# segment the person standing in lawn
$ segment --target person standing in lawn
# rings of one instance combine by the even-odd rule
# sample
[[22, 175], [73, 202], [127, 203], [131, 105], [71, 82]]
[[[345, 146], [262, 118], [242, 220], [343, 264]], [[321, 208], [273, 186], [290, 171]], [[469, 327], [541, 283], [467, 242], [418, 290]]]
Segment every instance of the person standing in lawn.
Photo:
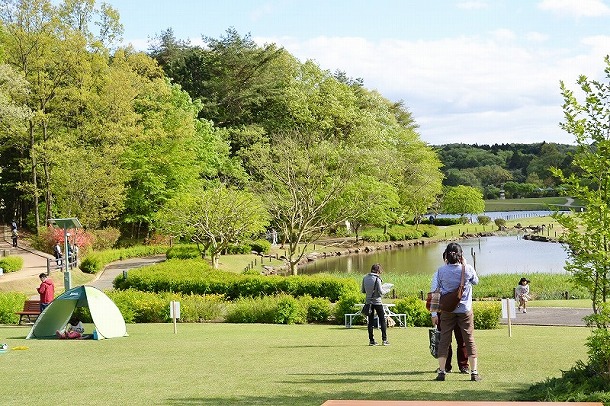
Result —
[[53, 301], [54, 297], [54, 283], [44, 272], [38, 275], [41, 283], [37, 290], [40, 295], [40, 306], [41, 312]]
[[365, 305], [370, 304], [370, 311], [368, 315], [368, 327], [369, 345], [374, 347], [378, 343], [375, 341], [373, 332], [375, 319], [374, 315], [376, 312], [382, 335], [382, 344], [385, 346], [390, 345], [387, 336], [387, 327], [382, 299], [382, 295], [388, 292], [382, 288], [382, 279], [379, 277], [383, 269], [379, 263], [372, 265], [370, 273], [369, 273], [363, 277], [361, 291], [366, 294]]
[[[479, 279], [473, 267], [465, 263], [461, 246], [456, 243], [450, 243], [446, 248], [444, 256], [448, 262], [437, 270], [437, 280], [441, 295], [458, 290], [460, 285], [462, 272], [464, 272], [464, 285], [462, 297], [456, 308], [452, 312], [444, 311], [440, 321], [441, 337], [438, 352], [438, 370], [437, 381], [444, 381], [446, 374], [446, 362], [454, 328], [458, 326], [466, 346], [471, 373], [471, 381], [481, 381], [477, 368], [477, 350], [474, 338], [474, 320], [472, 310], [472, 286], [478, 284]], [[432, 315], [432, 324], [439, 325], [438, 315]]]
[[[457, 363], [460, 373], [466, 374], [469, 373], [468, 356], [465, 343], [458, 325], [456, 324], [453, 331], [456, 341], [456, 347]], [[452, 365], [451, 365], [453, 353], [451, 342], [450, 341], [445, 366], [445, 372], [448, 373], [452, 371]], [[438, 271], [433, 274], [430, 291], [435, 291], [438, 287]], [[442, 312], [432, 312], [432, 317], [437, 316], [437, 328], [440, 332], [441, 326]], [[445, 251], [443, 254], [443, 260], [445, 264], [447, 263]], [[437, 373], [439, 373], [441, 369], [437, 369]]]

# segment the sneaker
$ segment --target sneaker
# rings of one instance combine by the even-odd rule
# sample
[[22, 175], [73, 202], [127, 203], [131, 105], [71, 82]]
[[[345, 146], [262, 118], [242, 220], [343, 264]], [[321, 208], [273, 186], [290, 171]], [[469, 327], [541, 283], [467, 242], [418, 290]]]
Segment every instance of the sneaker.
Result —
[[377, 342], [373, 340], [374, 341], [370, 341], [369, 344], [369, 346], [375, 346], [379, 344]]
[[482, 379], [478, 373], [474, 374], [471, 374], [471, 381], [481, 381], [481, 379]]
[[525, 309], [523, 309], [523, 313], [527, 313], [527, 310]]
[[390, 344], [388, 340], [384, 340], [382, 343], [383, 346], [389, 346]]
[[469, 372], [469, 368], [467, 367], [461, 367], [459, 370], [461, 374], [468, 374]]
[[445, 375], [447, 375], [443, 372], [439, 372], [436, 378], [434, 379], [437, 381], [445, 381]]

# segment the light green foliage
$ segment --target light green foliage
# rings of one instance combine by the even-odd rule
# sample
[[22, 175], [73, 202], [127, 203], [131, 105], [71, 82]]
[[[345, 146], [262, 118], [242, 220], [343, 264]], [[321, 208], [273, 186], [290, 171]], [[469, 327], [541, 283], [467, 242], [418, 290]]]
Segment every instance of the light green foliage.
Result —
[[473, 306], [474, 327], [479, 330], [492, 329], [496, 329], [500, 327], [501, 305], [500, 301], [474, 301]]
[[425, 302], [418, 298], [413, 296], [412, 296], [394, 301], [395, 306], [392, 310], [396, 313], [402, 313], [406, 314], [406, 325], [409, 327], [431, 327], [432, 325], [430, 314], [425, 306]]
[[218, 320], [221, 316], [226, 306], [221, 295], [203, 295], [183, 294], [166, 292], [158, 293], [145, 292], [130, 290], [120, 291], [114, 290], [107, 293], [120, 310], [126, 323], [147, 323], [170, 322], [170, 301], [180, 301], [180, 317], [179, 322], [185, 323]]
[[475, 214], [483, 212], [485, 208], [485, 205], [482, 194], [478, 189], [472, 187], [460, 185], [455, 187], [446, 187], [442, 199], [442, 209], [444, 213], [464, 215], [467, 214]]
[[24, 303], [27, 298], [25, 294], [21, 293], [0, 293], [0, 324], [17, 324], [19, 321], [19, 316], [14, 313], [22, 310]]
[[101, 271], [109, 262], [131, 258], [148, 256], [158, 254], [164, 254], [168, 248], [167, 246], [135, 246], [133, 247], [100, 251], [88, 253], [83, 259], [79, 267], [84, 272], [93, 274]]
[[[579, 170], [577, 174], [566, 175], [559, 168], [553, 171], [564, 182], [566, 195], [578, 198], [585, 206], [585, 211], [576, 211], [570, 216], [558, 213], [554, 218], [566, 229], [564, 237], [568, 245], [569, 260], [565, 268], [572, 273], [577, 283], [588, 290], [593, 304], [594, 313], [599, 313], [601, 304], [607, 301], [610, 288], [610, 210], [608, 206], [610, 186], [610, 140], [608, 136], [610, 117], [610, 83], [590, 80], [582, 75], [577, 82], [584, 96], [584, 102], [579, 102], [573, 91], [570, 91], [562, 81], [561, 86], [564, 103], [563, 107], [565, 120], [561, 127], [567, 132], [575, 136], [578, 147], [573, 163]], [[605, 70], [606, 80], [610, 80], [610, 57], [605, 57]], [[608, 326], [607, 321], [600, 319], [597, 327], [604, 328]]]
[[236, 243], [264, 231], [268, 223], [269, 215], [255, 194], [222, 186], [207, 190], [199, 189], [190, 192], [181, 194], [168, 201], [157, 215], [157, 223], [159, 228], [172, 236], [186, 239], [195, 243], [201, 247], [201, 252], [208, 252], [211, 257], [213, 267], [218, 268], [219, 255], [228, 248], [229, 244]]
[[0, 257], [0, 268], [2, 268], [4, 273], [8, 273], [18, 271], [22, 269], [24, 262], [22, 256], [9, 256], [5, 257]]

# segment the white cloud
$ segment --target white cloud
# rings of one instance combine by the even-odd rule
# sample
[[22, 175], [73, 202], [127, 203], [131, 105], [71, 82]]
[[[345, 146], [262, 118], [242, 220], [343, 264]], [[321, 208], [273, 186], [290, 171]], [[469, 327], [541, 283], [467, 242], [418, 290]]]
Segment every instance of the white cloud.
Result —
[[577, 17], [597, 17], [606, 15], [610, 15], [610, 8], [601, 0], [542, 0], [538, 6], [539, 9], [552, 12], [556, 14]]
[[465, 0], [467, 1], [462, 1], [458, 2], [457, 7], [461, 9], [483, 9], [488, 7], [488, 5], [486, 1], [478, 0]]
[[[345, 71], [349, 77], [362, 77], [367, 88], [375, 89], [391, 100], [403, 100], [421, 126], [422, 139], [432, 144], [451, 142], [472, 142], [485, 143], [554, 141], [559, 142], [572, 142], [557, 126], [562, 117], [559, 81], [563, 80], [569, 85], [574, 83], [580, 74], [586, 74], [592, 78], [600, 76], [604, 63], [600, 53], [608, 42], [609, 37], [590, 37], [582, 42], [587, 46], [581, 54], [571, 54], [564, 50], [526, 46], [514, 40], [504, 40], [511, 35], [500, 35], [501, 40], [494, 38], [463, 37], [424, 41], [388, 40], [372, 41], [362, 38], [319, 37], [300, 42], [292, 38], [268, 39], [263, 42], [275, 42], [282, 45], [291, 53], [302, 60], [313, 59], [324, 69]], [[600, 68], [593, 72], [586, 72], [593, 67]]]
[[531, 42], [544, 42], [548, 40], [549, 39], [549, 35], [538, 32], [536, 32], [532, 31], [525, 34], [526, 41], [527, 40]]

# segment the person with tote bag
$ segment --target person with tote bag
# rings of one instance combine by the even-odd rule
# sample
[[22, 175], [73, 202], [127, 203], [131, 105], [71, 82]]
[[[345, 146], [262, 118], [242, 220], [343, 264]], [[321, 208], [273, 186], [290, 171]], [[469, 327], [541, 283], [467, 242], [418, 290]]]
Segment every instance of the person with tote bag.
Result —
[[[440, 291], [442, 309], [443, 296], [453, 296], [461, 290], [459, 301], [453, 310], [444, 309], [440, 323], [441, 336], [438, 351], [438, 360], [439, 366], [436, 381], [444, 381], [446, 376], [445, 366], [449, 347], [451, 343], [453, 330], [457, 326], [461, 333], [466, 346], [471, 373], [471, 381], [481, 381], [477, 368], [477, 350], [474, 338], [474, 320], [472, 310], [472, 286], [478, 284], [479, 279], [473, 267], [464, 261], [462, 247], [456, 243], [449, 243], [443, 255], [447, 262], [437, 270], [437, 284], [436, 288]], [[432, 312], [432, 324], [437, 326], [439, 322], [438, 313]]]

